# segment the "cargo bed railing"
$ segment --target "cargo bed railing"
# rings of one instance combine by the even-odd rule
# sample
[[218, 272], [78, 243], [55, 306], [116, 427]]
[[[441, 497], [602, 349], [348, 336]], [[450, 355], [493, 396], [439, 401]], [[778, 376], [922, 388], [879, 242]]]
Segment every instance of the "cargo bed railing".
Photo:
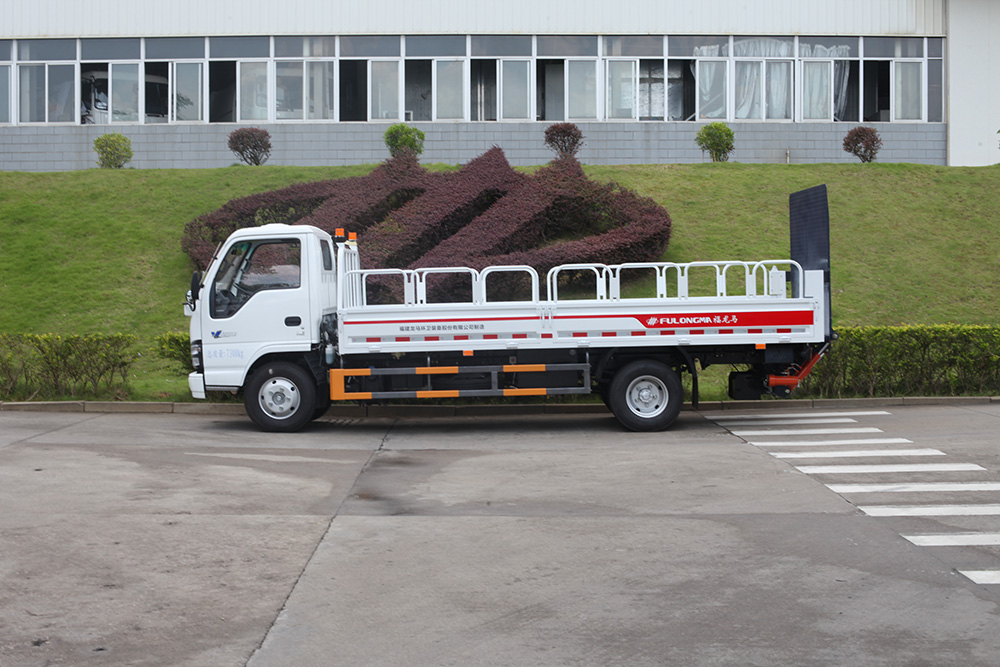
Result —
[[[798, 262], [786, 258], [753, 262], [734, 261], [677, 263], [663, 262], [639, 262], [608, 265], [597, 263], [573, 263], [554, 267], [546, 275], [547, 303], [590, 300], [601, 302], [637, 299], [678, 300], [709, 298], [803, 298], [804, 271]], [[456, 304], [480, 305], [502, 303], [540, 304], [539, 275], [532, 267], [524, 265], [489, 266], [479, 271], [469, 267], [433, 267], [417, 269], [368, 269], [352, 268], [342, 271], [339, 307], [343, 309], [436, 305], [455, 303], [428, 300], [428, 280], [443, 276], [461, 276], [461, 286], [472, 298]], [[498, 274], [523, 274], [531, 281], [525, 298], [502, 300], [488, 298], [487, 279]], [[625, 279], [652, 275], [653, 293], [641, 294], [641, 286], [628, 296], [622, 296], [622, 284]], [[390, 298], [391, 303], [372, 303], [371, 290], [376, 283], [382, 289], [381, 299]], [[593, 286], [592, 291], [579, 287], [582, 282]], [[561, 297], [560, 288], [570, 293]]]

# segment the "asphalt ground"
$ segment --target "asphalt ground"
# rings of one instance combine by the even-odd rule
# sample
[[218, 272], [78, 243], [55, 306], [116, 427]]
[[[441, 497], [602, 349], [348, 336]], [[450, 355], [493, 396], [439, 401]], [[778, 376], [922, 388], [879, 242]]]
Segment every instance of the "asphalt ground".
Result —
[[31, 411], [27, 406], [0, 405], [0, 666], [27, 665], [867, 665], [996, 665], [1000, 651], [1000, 582], [1000, 539], [1000, 402], [987, 400], [896, 403], [772, 403], [767, 410], [686, 410], [669, 432], [626, 434], [607, 412], [427, 416], [416, 409], [355, 417], [331, 413], [299, 434], [264, 434], [239, 414], [163, 414], [133, 406], [84, 405], [80, 411]]

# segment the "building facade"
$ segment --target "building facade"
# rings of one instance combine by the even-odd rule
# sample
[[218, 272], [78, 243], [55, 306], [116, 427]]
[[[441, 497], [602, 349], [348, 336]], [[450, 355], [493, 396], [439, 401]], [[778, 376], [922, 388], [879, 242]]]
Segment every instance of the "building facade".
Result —
[[552, 157], [542, 144], [543, 129], [553, 122], [573, 121], [587, 137], [580, 159], [595, 164], [705, 161], [693, 138], [704, 122], [724, 121], [736, 132], [735, 161], [792, 163], [854, 161], [840, 146], [846, 132], [859, 124], [877, 127], [883, 139], [882, 161], [982, 166], [1000, 161], [996, 138], [1000, 117], [993, 101], [1000, 13], [991, 0], [621, 0], [511, 0], [493, 5], [457, 0], [265, 3], [258, 0], [177, 1], [159, 4], [114, 0], [39, 0], [0, 6], [0, 169], [42, 171], [93, 167], [93, 138], [112, 130], [131, 137], [137, 168], [217, 167], [234, 163], [225, 138], [238, 125], [265, 127], [272, 134], [272, 164], [347, 164], [379, 161], [387, 155], [381, 136], [389, 123], [411, 122], [426, 132], [425, 160], [458, 164], [498, 144], [514, 164], [538, 164]]

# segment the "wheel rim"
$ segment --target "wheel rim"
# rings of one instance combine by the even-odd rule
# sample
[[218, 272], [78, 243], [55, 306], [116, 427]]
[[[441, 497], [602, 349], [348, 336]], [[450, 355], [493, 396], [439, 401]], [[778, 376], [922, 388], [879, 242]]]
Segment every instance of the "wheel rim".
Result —
[[663, 381], [654, 376], [645, 375], [636, 378], [630, 383], [626, 392], [626, 404], [632, 413], [643, 418], [652, 418], [660, 414], [666, 409], [668, 402], [668, 390]]
[[300, 405], [300, 395], [295, 383], [286, 378], [276, 377], [266, 382], [259, 392], [258, 399], [260, 408], [270, 417], [277, 420], [287, 419], [297, 411]]

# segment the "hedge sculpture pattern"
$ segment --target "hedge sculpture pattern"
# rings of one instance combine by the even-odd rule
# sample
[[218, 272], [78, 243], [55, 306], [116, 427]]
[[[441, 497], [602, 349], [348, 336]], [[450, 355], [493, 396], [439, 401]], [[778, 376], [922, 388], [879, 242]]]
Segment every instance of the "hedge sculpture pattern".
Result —
[[[216, 245], [235, 229], [272, 222], [311, 224], [332, 233], [337, 227], [358, 232], [362, 264], [365, 268], [416, 268], [434, 266], [470, 266], [478, 269], [495, 264], [527, 264], [542, 274], [555, 265], [579, 262], [615, 263], [659, 260], [670, 238], [671, 221], [667, 211], [653, 201], [614, 184], [603, 184], [588, 179], [578, 161], [570, 155], [562, 155], [530, 176], [513, 171], [500, 148], [494, 147], [456, 172], [432, 174], [419, 165], [415, 155], [405, 152], [384, 162], [368, 176], [304, 184], [231, 201], [218, 210], [193, 220], [186, 228], [182, 247], [199, 267], [205, 268]], [[447, 292], [457, 289], [455, 281], [442, 280], [430, 287], [429, 299], [448, 301]]]

